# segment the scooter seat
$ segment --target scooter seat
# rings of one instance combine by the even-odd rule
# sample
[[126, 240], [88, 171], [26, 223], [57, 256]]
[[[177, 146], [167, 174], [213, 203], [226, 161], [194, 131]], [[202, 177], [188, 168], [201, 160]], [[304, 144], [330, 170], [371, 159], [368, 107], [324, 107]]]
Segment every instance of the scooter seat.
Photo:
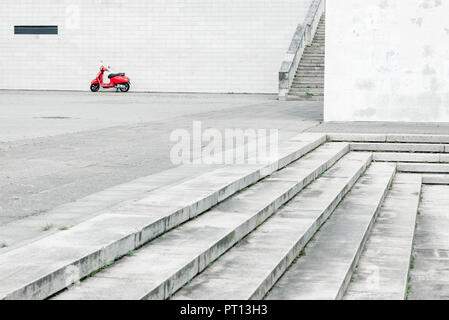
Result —
[[109, 79], [117, 76], [125, 76], [125, 73], [112, 73], [108, 75], [108, 77]]

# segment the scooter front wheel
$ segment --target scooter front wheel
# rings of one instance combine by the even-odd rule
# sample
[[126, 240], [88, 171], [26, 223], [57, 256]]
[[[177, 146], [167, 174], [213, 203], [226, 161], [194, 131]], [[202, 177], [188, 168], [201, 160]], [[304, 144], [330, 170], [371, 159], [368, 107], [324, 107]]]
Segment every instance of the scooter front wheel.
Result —
[[128, 92], [130, 88], [130, 86], [129, 82], [125, 82], [127, 83], [122, 83], [120, 87], [120, 91], [123, 92]]
[[91, 84], [90, 89], [92, 92], [98, 92], [99, 90], [99, 84]]

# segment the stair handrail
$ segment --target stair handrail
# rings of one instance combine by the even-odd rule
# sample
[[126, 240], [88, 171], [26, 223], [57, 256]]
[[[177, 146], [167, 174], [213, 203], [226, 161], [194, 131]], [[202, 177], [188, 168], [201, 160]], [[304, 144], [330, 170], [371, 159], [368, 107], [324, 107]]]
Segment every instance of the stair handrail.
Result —
[[303, 23], [298, 24], [298, 25], [288, 50], [281, 65], [279, 73], [279, 100], [286, 100], [294, 78], [297, 69], [305, 48], [306, 46], [310, 45], [316, 32], [321, 18], [325, 10], [325, 4], [326, 0], [313, 0]]

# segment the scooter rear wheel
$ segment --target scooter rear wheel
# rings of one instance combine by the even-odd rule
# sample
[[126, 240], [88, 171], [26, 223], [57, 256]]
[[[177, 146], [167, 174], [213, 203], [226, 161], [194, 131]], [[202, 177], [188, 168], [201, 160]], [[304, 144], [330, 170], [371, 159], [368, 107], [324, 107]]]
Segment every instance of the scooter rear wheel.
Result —
[[91, 84], [90, 89], [92, 92], [98, 92], [99, 90], [99, 84]]
[[129, 82], [125, 83], [122, 83], [123, 86], [124, 87], [120, 86], [120, 91], [123, 92], [128, 92], [130, 88], [130, 86]]

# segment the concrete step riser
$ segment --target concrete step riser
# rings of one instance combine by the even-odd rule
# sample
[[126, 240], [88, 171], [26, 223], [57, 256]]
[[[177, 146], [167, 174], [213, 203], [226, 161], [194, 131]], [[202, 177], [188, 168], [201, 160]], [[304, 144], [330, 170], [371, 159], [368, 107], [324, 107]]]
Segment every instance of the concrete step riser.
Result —
[[327, 136], [329, 141], [346, 142], [352, 142], [359, 143], [363, 142], [384, 143], [409, 143], [416, 144], [420, 143], [429, 144], [449, 144], [449, 135], [427, 135], [405, 134], [359, 134], [337, 133], [328, 133]]
[[449, 153], [449, 145], [441, 144], [423, 144], [401, 143], [351, 143], [351, 150], [354, 151], [390, 152], [399, 152], [422, 153]]
[[311, 71], [309, 70], [315, 71], [315, 70], [319, 71], [323, 71], [325, 70], [325, 66], [324, 63], [320, 62], [305, 62], [300, 64], [298, 69], [297, 72], [301, 71]]
[[302, 79], [313, 78], [324, 78], [324, 72], [314, 71], [316, 72], [300, 72], [296, 74], [299, 79], [298, 80]]
[[[192, 258], [186, 258], [182, 268], [177, 267], [169, 277], [164, 277], [164, 280], [155, 285], [145, 284], [146, 288], [154, 287], [145, 294], [141, 296], [121, 296], [118, 298], [133, 299], [166, 299], [207, 266], [255, 228], [318, 176], [342, 157], [349, 149], [349, 145], [339, 145], [333, 154], [327, 156], [326, 161], [319, 164], [304, 177], [299, 180], [289, 182], [289, 188], [284, 190], [280, 195], [273, 198], [262, 208], [258, 206], [261, 210], [256, 212], [251, 212], [249, 217], [243, 223], [236, 221], [239, 225], [226, 227], [230, 230], [219, 241], [211, 243], [209, 247], [205, 250], [201, 247], [204, 251]], [[217, 216], [223, 217], [223, 213], [219, 207], [217, 212], [213, 211], [214, 209], [198, 219], [188, 223], [182, 227], [173, 231], [135, 254], [145, 258], [145, 255], [154, 256], [154, 248], [158, 248], [159, 245], [177, 248], [172, 243], [164, 241], [164, 239], [181, 239], [191, 233], [188, 228], [193, 228], [193, 230], [202, 230], [199, 226], [208, 225], [208, 219], [213, 219]], [[288, 173], [289, 167], [284, 171], [280, 171], [266, 181], [268, 185], [260, 187], [271, 187], [272, 182], [277, 184], [277, 178]], [[250, 198], [255, 195], [254, 191], [250, 188], [236, 198], [232, 198], [228, 201], [242, 201], [239, 199], [247, 199], [246, 193]], [[58, 299], [62, 299], [73, 298], [71, 290], [59, 295]], [[88, 291], [93, 287], [92, 282], [98, 280], [94, 277], [87, 280], [86, 287]], [[115, 279], [114, 266], [110, 266], [109, 275]], [[299, 163], [294, 164], [295, 167], [303, 167], [302, 162], [311, 160], [299, 160]], [[117, 267], [122, 271], [126, 262], [126, 257], [122, 265], [118, 264]], [[95, 293], [91, 293], [87, 296], [94, 298], [98, 298]], [[103, 286], [97, 294], [103, 294], [105, 288]], [[83, 297], [88, 293], [78, 294], [77, 298]], [[177, 246], [180, 251], [182, 247]], [[116, 290], [111, 290], [111, 292], [116, 292]], [[199, 224], [198, 228], [195, 224]], [[166, 258], [170, 258], [169, 254]], [[133, 280], [132, 283], [138, 280]], [[80, 288], [82, 289], [83, 282]], [[160, 254], [167, 254], [163, 252]]]
[[309, 84], [305, 85], [297, 84], [293, 84], [290, 90], [290, 92], [295, 92], [306, 91], [310, 89], [319, 89], [323, 90], [324, 89], [324, 85], [322, 84]]
[[314, 92], [307, 90], [294, 90], [289, 92], [291, 93], [289, 94], [300, 96], [311, 96], [309, 97], [316, 96], [322, 96], [325, 94], [322, 92]]
[[318, 64], [325, 65], [325, 63], [324, 59], [318, 59], [320, 60], [316, 59], [310, 59], [304, 58], [300, 61], [310, 65], [314, 65]]
[[400, 162], [423, 163], [449, 163], [449, 154], [423, 153], [413, 153], [415, 154], [404, 152], [374, 152], [374, 160], [382, 162]]
[[324, 101], [324, 97], [304, 97], [292, 95], [287, 98], [287, 101]]
[[302, 82], [294, 82], [291, 87], [292, 90], [297, 89], [307, 89], [311, 88], [324, 89], [324, 81], [322, 82], [318, 82], [312, 83], [306, 82], [300, 83]]
[[292, 91], [288, 94], [291, 96], [306, 98], [321, 98], [325, 95], [322, 93], [316, 93], [316, 94], [309, 92], [309, 94], [306, 93], [298, 90], [293, 90], [295, 91]]
[[314, 75], [301, 74], [296, 77], [294, 82], [292, 83], [291, 87], [299, 87], [306, 86], [304, 87], [311, 86], [319, 86], [324, 89], [324, 74], [323, 76], [312, 74]]
[[[325, 136], [316, 139], [316, 135], [307, 136], [311, 142], [292, 141], [287, 144], [283, 151], [281, 146], [280, 157], [275, 161], [258, 169], [250, 167], [244, 170], [243, 174], [238, 173], [239, 178], [225, 172], [211, 173], [212, 191], [204, 196], [198, 185], [208, 185], [203, 176], [173, 187], [174, 193], [170, 193], [170, 189], [164, 190], [164, 194], [155, 197], [150, 196], [142, 201], [132, 204], [128, 212], [104, 214], [80, 224], [69, 230], [48, 237], [4, 254], [0, 256], [0, 272], [3, 276], [0, 280], [0, 299], [41, 299], [49, 296], [69, 285], [66, 275], [73, 269], [79, 270], [76, 275], [80, 278], [72, 278], [74, 282], [162, 234], [205, 211], [236, 192], [252, 184], [261, 178], [291, 163], [317, 147], [325, 141]], [[35, 274], [27, 272], [27, 277], [22, 277], [10, 266], [16, 264], [23, 265], [24, 269], [37, 270]], [[44, 259], [55, 259], [59, 262], [38, 268], [34, 264], [41, 265], [41, 256], [48, 256]], [[185, 198], [188, 204], [180, 209], [173, 210], [174, 200], [183, 202]], [[61, 246], [58, 254], [64, 256], [60, 258], [48, 252], [46, 248], [58, 249], [54, 246]], [[217, 179], [232, 180], [219, 185], [217, 190]], [[36, 257], [37, 263], [32, 259], [23, 262], [23, 256]], [[65, 247], [72, 248], [72, 256], [66, 254]], [[98, 224], [103, 227], [102, 232], [98, 232]], [[14, 281], [14, 275], [19, 276], [18, 280]], [[8, 285], [1, 285], [5, 280]], [[186, 187], [192, 183], [191, 189]], [[119, 226], [121, 233], [116, 231]]]
[[322, 88], [304, 88], [292, 87], [290, 91], [290, 93], [301, 93], [299, 92], [305, 93], [309, 93], [324, 94], [324, 89]]
[[413, 173], [434, 173], [449, 174], [449, 164], [438, 164], [418, 163], [397, 163], [398, 171], [402, 172]]
[[316, 64], [308, 65], [300, 65], [298, 69], [297, 71], [296, 69], [296, 74], [308, 73], [313, 74], [320, 74], [324, 75], [324, 65], [319, 65], [317, 62]]
[[316, 67], [324, 68], [325, 66], [325, 64], [323, 63], [308, 63], [301, 61], [299, 65], [299, 67], [307, 67], [318, 68]]
[[423, 184], [442, 185], [449, 185], [449, 175], [447, 174], [423, 174], [422, 177], [422, 182]]
[[321, 59], [325, 58], [325, 53], [305, 53], [304, 52], [303, 57], [308, 58], [317, 58]]
[[[370, 163], [371, 159], [370, 155], [363, 156], [349, 155], [344, 158], [332, 169], [334, 173], [324, 176], [329, 180], [333, 175], [338, 176], [349, 173], [345, 167], [351, 166], [351, 175], [344, 183], [341, 181], [327, 182], [327, 186], [338, 187], [339, 193], [328, 192], [334, 196], [328, 199], [325, 192], [321, 200], [319, 197], [313, 200], [306, 196], [304, 197], [300, 194], [257, 230], [247, 238], [247, 242], [238, 245], [186, 287], [181, 290], [174, 298], [179, 299], [224, 299], [231, 297], [238, 300], [255, 300], [262, 299], [312, 237], [319, 228], [327, 219], [341, 200], [354, 184]], [[295, 203], [304, 203], [311, 205], [318, 200], [326, 204], [321, 207], [321, 213], [316, 215], [313, 223], [309, 224], [297, 215], [291, 217], [289, 205], [295, 207]], [[258, 259], [264, 262], [265, 268], [252, 276], [250, 283], [240, 280], [239, 271], [244, 269], [255, 270], [256, 266], [249, 265], [245, 262], [240, 265], [240, 261], [244, 261], [248, 255], [259, 257], [253, 260], [256, 265]], [[270, 233], [270, 238], [289, 238], [288, 244], [275, 244], [268, 249], [266, 235]], [[318, 178], [317, 183], [313, 183], [304, 191], [309, 195], [322, 190], [323, 184]], [[224, 286], [221, 280], [214, 284], [214, 279], [223, 279], [229, 279]], [[259, 282], [256, 286], [254, 280], [257, 275], [264, 275], [265, 279], [257, 277]], [[258, 250], [258, 246], [266, 248], [263, 253]], [[286, 222], [281, 215], [287, 214]], [[289, 228], [281, 229], [288, 224]], [[303, 230], [299, 234], [297, 230]], [[225, 270], [230, 267], [230, 271]]]
[[310, 96], [310, 94], [314, 96], [324, 96], [324, 93], [322, 92], [310, 90], [299, 90], [295, 91], [291, 91], [290, 94], [300, 96], [304, 95], [305, 96], [309, 94]]

